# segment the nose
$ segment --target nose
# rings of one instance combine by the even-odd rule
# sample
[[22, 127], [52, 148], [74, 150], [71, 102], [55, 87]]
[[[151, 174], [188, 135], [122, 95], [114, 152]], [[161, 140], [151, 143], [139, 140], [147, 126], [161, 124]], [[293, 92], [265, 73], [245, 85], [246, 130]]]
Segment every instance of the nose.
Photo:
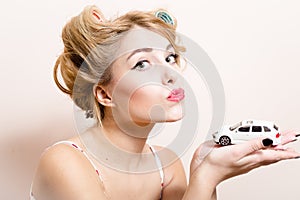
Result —
[[163, 80], [162, 80], [164, 85], [174, 85], [176, 82], [178, 77], [177, 76], [175, 70], [170, 67], [165, 67], [163, 75]]

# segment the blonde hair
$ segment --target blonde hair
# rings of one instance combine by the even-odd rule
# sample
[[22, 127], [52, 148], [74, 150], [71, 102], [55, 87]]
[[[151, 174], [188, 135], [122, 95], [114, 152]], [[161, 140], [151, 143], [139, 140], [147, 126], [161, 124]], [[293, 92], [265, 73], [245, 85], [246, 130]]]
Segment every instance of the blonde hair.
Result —
[[[113, 20], [104, 20], [101, 12], [95, 5], [85, 7], [83, 11], [77, 16], [73, 17], [64, 27], [62, 33], [62, 38], [64, 45], [64, 50], [56, 61], [54, 68], [54, 80], [59, 89], [70, 96], [76, 105], [85, 111], [87, 117], [94, 117], [99, 123], [105, 117], [105, 107], [98, 103], [93, 91], [95, 85], [107, 85], [112, 78], [110, 67], [112, 56], [117, 47], [116, 45], [124, 35], [128, 31], [136, 25], [158, 33], [168, 39], [177, 53], [183, 49], [176, 44], [176, 32], [175, 34], [176, 24], [172, 25], [167, 23], [155, 16], [153, 12], [132, 11]], [[60, 72], [64, 82], [65, 87], [59, 82], [58, 75], [58, 69], [60, 66]]]

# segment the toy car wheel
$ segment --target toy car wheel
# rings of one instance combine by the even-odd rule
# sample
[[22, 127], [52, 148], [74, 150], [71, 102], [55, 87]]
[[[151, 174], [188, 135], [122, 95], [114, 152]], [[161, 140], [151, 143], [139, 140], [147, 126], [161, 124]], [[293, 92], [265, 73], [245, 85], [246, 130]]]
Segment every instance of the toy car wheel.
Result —
[[220, 145], [225, 146], [230, 144], [231, 143], [231, 139], [227, 136], [222, 136], [221, 138], [220, 136], [219, 143]]

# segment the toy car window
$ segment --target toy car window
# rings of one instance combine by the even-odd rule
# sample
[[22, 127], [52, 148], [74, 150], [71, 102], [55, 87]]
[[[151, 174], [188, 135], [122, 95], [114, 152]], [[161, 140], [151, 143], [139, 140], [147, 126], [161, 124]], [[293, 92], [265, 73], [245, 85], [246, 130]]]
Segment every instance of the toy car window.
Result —
[[243, 126], [245, 127], [241, 127], [237, 130], [240, 132], [249, 132], [250, 130], [250, 126]]
[[268, 127], [264, 126], [264, 131], [266, 132], [270, 132], [271, 131]]
[[252, 132], [262, 132], [262, 127], [260, 126], [252, 126]]
[[278, 131], [278, 127], [274, 124], [274, 128]]

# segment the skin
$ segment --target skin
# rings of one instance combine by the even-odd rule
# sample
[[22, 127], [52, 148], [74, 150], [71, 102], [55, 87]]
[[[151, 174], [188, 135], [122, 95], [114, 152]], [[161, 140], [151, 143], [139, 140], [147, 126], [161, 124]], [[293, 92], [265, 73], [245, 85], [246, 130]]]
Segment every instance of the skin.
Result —
[[[96, 87], [95, 94], [99, 102], [106, 107], [106, 117], [102, 120], [103, 128], [98, 127], [93, 131], [101, 131], [109, 140], [113, 144], [126, 151], [134, 153], [151, 153], [149, 147], [146, 142], [149, 131], [156, 122], [175, 121], [179, 120], [184, 116], [181, 107], [182, 102], [171, 102], [166, 99], [172, 89], [176, 88], [177, 77], [174, 71], [179, 69], [175, 61], [168, 62], [166, 58], [173, 54], [172, 50], [162, 51], [148, 49], [147, 51], [140, 51], [128, 58], [129, 54], [125, 54], [116, 60], [112, 67], [113, 78], [110, 84]], [[159, 199], [161, 190], [159, 172], [132, 174], [117, 171], [103, 165], [93, 158], [93, 161], [104, 179], [104, 183], [101, 182], [92, 165], [82, 153], [72, 147], [62, 144], [58, 144], [47, 149], [41, 157], [34, 182], [33, 192], [37, 200], [58, 199], [89, 200], [98, 199]], [[164, 168], [165, 180], [162, 199], [194, 199], [211, 200], [216, 199], [216, 186], [226, 179], [246, 173], [258, 167], [275, 163], [282, 160], [295, 158], [300, 156], [300, 154], [283, 146], [296, 139], [297, 132], [293, 131], [283, 132], [283, 145], [276, 147], [265, 147], [262, 143], [262, 137], [242, 144], [223, 147], [217, 146], [211, 140], [201, 144], [194, 154], [190, 167], [190, 177], [188, 185], [181, 160], [171, 151], [166, 149], [164, 156], [160, 157], [163, 163], [167, 163], [170, 156], [177, 161]], [[163, 115], [148, 112], [157, 104], [164, 111]], [[85, 146], [81, 143], [81, 139], [77, 136], [69, 139], [85, 150]], [[153, 84], [143, 85], [144, 77], [150, 77]], [[127, 130], [132, 127], [143, 131], [141, 135]], [[133, 160], [124, 160], [124, 165], [135, 164]], [[136, 77], [143, 77], [139, 79], [126, 79], [131, 73]], [[155, 68], [151, 64], [165, 65], [167, 68]], [[140, 60], [145, 60], [138, 68], [132, 69]], [[163, 147], [155, 146], [158, 151], [164, 149]], [[123, 105], [128, 105], [128, 111], [124, 109]], [[91, 136], [92, 132], [87, 131], [86, 135]], [[118, 119], [113, 118], [117, 113]], [[127, 84], [121, 84], [125, 80]], [[153, 158], [150, 162], [155, 162]]]

